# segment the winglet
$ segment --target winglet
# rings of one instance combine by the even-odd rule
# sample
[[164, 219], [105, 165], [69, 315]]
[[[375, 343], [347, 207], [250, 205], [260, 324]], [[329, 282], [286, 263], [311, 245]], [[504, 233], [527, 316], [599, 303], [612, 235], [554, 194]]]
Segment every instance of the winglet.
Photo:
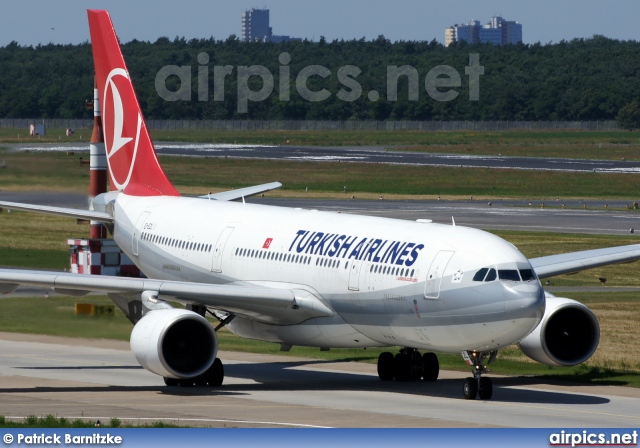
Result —
[[141, 110], [108, 12], [103, 10], [88, 10], [88, 16], [97, 84], [101, 103], [104, 134], [111, 189], [135, 196], [157, 196], [161, 195], [180, 196], [167, 178], [160, 165]]

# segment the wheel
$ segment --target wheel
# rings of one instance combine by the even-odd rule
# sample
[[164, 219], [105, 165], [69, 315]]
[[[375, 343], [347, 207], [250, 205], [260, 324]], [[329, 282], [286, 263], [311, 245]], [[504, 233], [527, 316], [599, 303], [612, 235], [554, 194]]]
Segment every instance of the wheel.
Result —
[[485, 400], [489, 400], [492, 398], [492, 394], [493, 390], [491, 378], [485, 377], [480, 379], [478, 391], [478, 395], [480, 399]]
[[398, 353], [394, 359], [394, 375], [396, 381], [409, 381], [411, 374], [411, 361], [409, 356], [405, 353]]
[[180, 388], [181, 387], [193, 387], [195, 383], [193, 378], [187, 378], [189, 379], [184, 379], [178, 380]]
[[385, 381], [390, 381], [394, 379], [394, 355], [389, 352], [384, 352], [379, 355], [377, 363], [377, 369], [380, 380]]
[[472, 400], [476, 399], [477, 394], [478, 390], [477, 382], [475, 378], [469, 377], [465, 379], [463, 386], [463, 390], [464, 398], [468, 400]]
[[194, 378], [193, 379], [194, 384], [199, 387], [206, 386], [207, 384], [207, 372], [204, 373]]
[[211, 366], [206, 373], [207, 377], [207, 384], [211, 387], [218, 387], [222, 385], [224, 378], [224, 368], [222, 363], [220, 359], [216, 358]]
[[167, 377], [163, 377], [165, 385], [171, 387], [175, 387], [179, 385], [179, 380], [172, 378]]
[[423, 377], [424, 381], [436, 381], [439, 375], [439, 362], [436, 353], [425, 353], [423, 356]]

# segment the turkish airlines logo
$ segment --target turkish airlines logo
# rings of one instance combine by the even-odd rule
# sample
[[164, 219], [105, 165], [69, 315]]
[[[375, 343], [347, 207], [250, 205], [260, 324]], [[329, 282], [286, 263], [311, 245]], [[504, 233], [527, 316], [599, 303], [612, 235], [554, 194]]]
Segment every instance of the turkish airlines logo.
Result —
[[[105, 141], [107, 161], [112, 180], [118, 190], [123, 190], [129, 183], [132, 175], [136, 159], [142, 122], [142, 116], [138, 110], [128, 74], [123, 68], [115, 68], [109, 74], [105, 82], [103, 102], [103, 115], [105, 134]], [[125, 114], [131, 114], [133, 111], [138, 113], [136, 130], [132, 129], [133, 121]], [[121, 92], [125, 94], [124, 99]], [[135, 141], [131, 144], [135, 136]]]
[[262, 247], [264, 249], [269, 249], [271, 244], [273, 240], [273, 238], [267, 238], [264, 243]]

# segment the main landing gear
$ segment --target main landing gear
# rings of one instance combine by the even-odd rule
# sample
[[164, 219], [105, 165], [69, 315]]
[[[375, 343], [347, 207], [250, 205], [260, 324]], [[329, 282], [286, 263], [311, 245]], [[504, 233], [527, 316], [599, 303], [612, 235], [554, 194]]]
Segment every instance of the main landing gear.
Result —
[[482, 374], [490, 372], [483, 363], [488, 358], [486, 365], [491, 364], [496, 358], [498, 351], [485, 351], [481, 352], [471, 351], [463, 351], [462, 355], [465, 361], [471, 366], [474, 377], [470, 377], [466, 378], [463, 387], [463, 394], [465, 399], [472, 400], [478, 397], [482, 400], [490, 400], [493, 392], [493, 388], [491, 379], [486, 377], [482, 378]]
[[394, 356], [391, 352], [382, 352], [378, 358], [377, 367], [379, 378], [383, 381], [390, 381], [394, 379], [397, 381], [408, 381], [424, 379], [426, 381], [433, 381], [437, 380], [439, 373], [439, 364], [437, 356], [433, 353], [426, 353], [422, 356], [416, 349], [408, 348], [402, 348], [399, 353]]
[[216, 358], [210, 368], [202, 374], [194, 378], [182, 379], [177, 379], [164, 377], [164, 381], [167, 386], [175, 386], [188, 387], [199, 386], [218, 387], [222, 385], [224, 377], [224, 368], [222, 363], [219, 358]]

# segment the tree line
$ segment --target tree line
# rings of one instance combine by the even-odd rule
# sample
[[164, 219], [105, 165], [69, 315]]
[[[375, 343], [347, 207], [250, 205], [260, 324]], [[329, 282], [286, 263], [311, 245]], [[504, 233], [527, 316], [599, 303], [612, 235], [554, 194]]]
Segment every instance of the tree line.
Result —
[[[640, 42], [614, 40], [601, 36], [549, 44], [523, 44], [504, 46], [455, 44], [447, 48], [437, 42], [391, 41], [381, 36], [373, 40], [328, 40], [273, 43], [243, 43], [233, 35], [225, 40], [206, 39], [160, 38], [153, 43], [134, 40], [121, 46], [141, 104], [147, 118], [164, 119], [385, 120], [614, 120], [622, 108], [640, 100]], [[84, 106], [93, 94], [93, 66], [90, 44], [22, 46], [14, 42], [0, 49], [0, 117], [28, 118], [90, 118], [93, 113]], [[470, 75], [471, 55], [476, 55], [483, 74]], [[247, 104], [247, 112], [240, 110], [238, 102]], [[437, 93], [451, 92], [445, 101]], [[472, 100], [474, 88], [479, 99]]]

